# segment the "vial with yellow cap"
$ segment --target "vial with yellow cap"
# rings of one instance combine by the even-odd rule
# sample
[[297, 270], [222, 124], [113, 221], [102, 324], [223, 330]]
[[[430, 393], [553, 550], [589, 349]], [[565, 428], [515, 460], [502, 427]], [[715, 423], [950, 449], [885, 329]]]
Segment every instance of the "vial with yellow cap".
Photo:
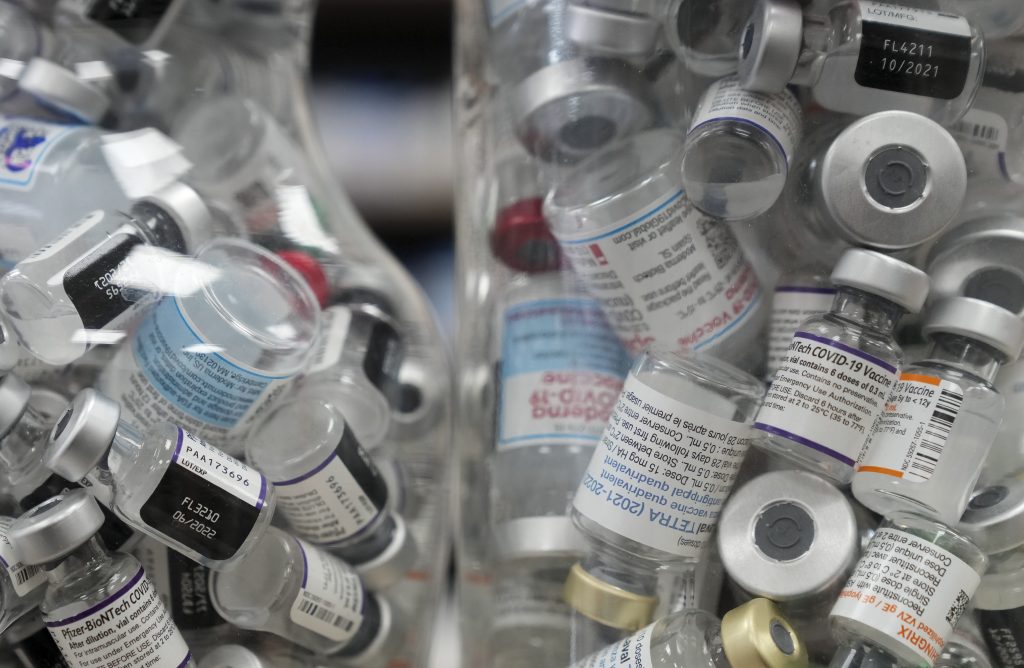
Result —
[[721, 622], [711, 613], [694, 609], [684, 610], [665, 617], [631, 636], [573, 664], [571, 668], [598, 668], [604, 666], [624, 668], [805, 668], [809, 665], [805, 647], [789, 623], [770, 600], [758, 598], [750, 601], [726, 613]]

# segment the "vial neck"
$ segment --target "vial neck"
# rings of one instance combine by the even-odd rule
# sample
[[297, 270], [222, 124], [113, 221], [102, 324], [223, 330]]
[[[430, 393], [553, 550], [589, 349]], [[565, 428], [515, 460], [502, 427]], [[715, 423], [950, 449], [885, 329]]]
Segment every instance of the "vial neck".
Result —
[[116, 430], [108, 452], [107, 465], [114, 474], [126, 470], [126, 466], [134, 462], [143, 448], [144, 440], [143, 434], [133, 426], [121, 420]]
[[710, 664], [715, 668], [744, 668], [740, 666], [733, 666], [726, 655], [722, 638], [720, 625], [706, 635], [707, 648], [707, 655], [710, 660]]
[[830, 26], [825, 16], [811, 16], [805, 15], [803, 23], [803, 41], [796, 67], [790, 81], [793, 85], [804, 86], [812, 86], [820, 77], [821, 69], [829, 48], [830, 36]]
[[196, 250], [187, 248], [185, 238], [177, 221], [166, 211], [152, 202], [144, 201], [139, 201], [132, 206], [131, 217], [152, 245], [164, 248], [182, 254], [191, 253]]
[[828, 668], [897, 668], [901, 664], [893, 657], [883, 650], [867, 643], [860, 642], [852, 645], [843, 645], [838, 648]]
[[632, 593], [644, 596], [657, 596], [658, 572], [660, 565], [652, 561], [600, 549], [592, 549], [582, 562], [583, 569], [602, 581]]
[[81, 579], [90, 573], [103, 567], [109, 559], [109, 555], [100, 543], [98, 538], [94, 536], [60, 560], [46, 566], [47, 577], [50, 582], [56, 584], [63, 583], [70, 579]]
[[1002, 358], [995, 350], [984, 344], [961, 336], [950, 334], [941, 334], [933, 336], [933, 344], [926, 358], [927, 362], [940, 362], [945, 365], [953, 367], [978, 377], [989, 383], [993, 382], [1002, 362]]
[[831, 309], [832, 314], [841, 319], [865, 328], [885, 334], [891, 334], [904, 312], [903, 308], [887, 300], [853, 288], [841, 287], [837, 293]]

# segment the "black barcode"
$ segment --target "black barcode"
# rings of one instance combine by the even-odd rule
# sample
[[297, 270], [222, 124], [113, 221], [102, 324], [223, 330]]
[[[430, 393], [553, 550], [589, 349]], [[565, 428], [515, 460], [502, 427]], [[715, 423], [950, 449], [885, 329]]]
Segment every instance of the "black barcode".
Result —
[[25, 566], [15, 574], [15, 585], [21, 585], [26, 583], [42, 570], [40, 566]]
[[934, 472], [957, 415], [963, 402], [963, 394], [946, 389], [941, 389], [937, 403], [932, 413], [915, 452], [907, 474], [907, 478], [916, 478], [922, 481], [930, 479]]
[[348, 620], [308, 600], [300, 602], [299, 611], [347, 632], [351, 630], [354, 623], [352, 620]]
[[698, 224], [699, 229], [704, 238], [717, 269], [721, 269], [735, 257], [737, 249], [737, 241], [730, 228], [720, 220], [702, 217]]
[[992, 126], [961, 120], [954, 124], [953, 129], [954, 134], [990, 141], [999, 141], [1001, 133], [999, 128]]

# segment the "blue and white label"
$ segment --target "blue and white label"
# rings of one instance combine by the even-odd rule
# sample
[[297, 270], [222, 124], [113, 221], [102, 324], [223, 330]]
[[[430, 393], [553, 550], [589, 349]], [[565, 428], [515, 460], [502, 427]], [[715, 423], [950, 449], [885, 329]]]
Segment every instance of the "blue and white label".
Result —
[[553, 298], [528, 301], [511, 305], [504, 311], [503, 326], [501, 380], [497, 447], [501, 448], [544, 441], [595, 442], [599, 439], [618, 396], [629, 364], [628, 356], [594, 299], [584, 298]]
[[0, 163], [0, 188], [21, 189], [31, 189], [45, 155], [61, 136], [71, 131], [74, 126], [66, 126], [19, 118], [8, 118], [0, 122], [0, 155], [3, 159]]

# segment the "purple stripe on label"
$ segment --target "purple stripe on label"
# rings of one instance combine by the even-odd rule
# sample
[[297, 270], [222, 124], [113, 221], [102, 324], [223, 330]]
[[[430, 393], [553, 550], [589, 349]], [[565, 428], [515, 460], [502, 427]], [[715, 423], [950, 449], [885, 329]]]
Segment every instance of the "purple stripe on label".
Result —
[[797, 338], [803, 338], [836, 348], [867, 361], [886, 370], [891, 374], [896, 375], [897, 371], [896, 367], [869, 354], [840, 342], [805, 332], [796, 332], [794, 336]]
[[256, 506], [257, 509], [261, 509], [264, 505], [265, 500], [268, 489], [268, 482], [265, 476], [264, 477], [261, 473], [260, 478], [261, 484], [259, 496]]
[[186, 656], [183, 660], [176, 668], [182, 668], [188, 664], [192, 659], [192, 654], [190, 650], [186, 655]]
[[177, 441], [176, 445], [175, 450], [172, 456], [172, 462], [178, 462], [179, 456], [180, 451], [183, 443], [183, 431], [179, 426], [178, 428]]
[[334, 460], [336, 456], [335, 452], [332, 451], [329, 457], [310, 471], [302, 475], [295, 478], [279, 482], [275, 481], [274, 484], [277, 486], [286, 486], [296, 484], [309, 478], [320, 472]]
[[811, 440], [778, 428], [758, 422], [753, 425], [754, 428], [765, 432], [783, 437], [815, 450], [831, 457], [851, 467], [855, 464], [854, 460], [838, 452]]
[[296, 540], [295, 542], [298, 547], [303, 560], [303, 573], [301, 587], [305, 589], [307, 585], [308, 571], [309, 570], [307, 556], [303, 548], [301, 543]]
[[835, 294], [836, 288], [820, 287], [786, 286], [777, 286], [774, 291], [777, 293], [781, 292], [786, 293], [800, 293], [823, 294]]
[[144, 570], [140, 567], [135, 576], [125, 585], [114, 594], [101, 602], [80, 613], [68, 618], [50, 622], [46, 622], [46, 626], [51, 628], [63, 626], [79, 621], [107, 607], [119, 599], [136, 585], [144, 576]]

